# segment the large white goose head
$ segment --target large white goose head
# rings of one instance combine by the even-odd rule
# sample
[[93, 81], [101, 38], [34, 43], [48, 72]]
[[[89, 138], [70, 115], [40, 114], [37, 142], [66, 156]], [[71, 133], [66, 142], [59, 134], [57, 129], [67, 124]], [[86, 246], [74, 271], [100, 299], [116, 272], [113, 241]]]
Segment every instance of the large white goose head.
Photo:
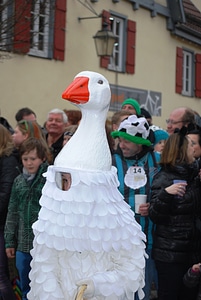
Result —
[[105, 109], [109, 109], [111, 94], [109, 84], [106, 78], [102, 75], [98, 73], [94, 72], [87, 71], [83, 71], [76, 75], [73, 81], [62, 94], [62, 98], [80, 106], [80, 108], [82, 107], [85, 109], [92, 110], [94, 109], [99, 111]]
[[105, 77], [98, 73], [87, 71], [83, 71], [76, 75], [73, 81], [62, 94], [62, 98], [71, 102], [80, 108], [82, 113], [82, 118], [79, 126], [74, 135], [61, 151], [56, 158], [54, 165], [61, 167], [86, 170], [110, 170], [111, 166], [111, 156], [105, 131], [105, 123], [110, 103], [111, 93], [109, 83]]

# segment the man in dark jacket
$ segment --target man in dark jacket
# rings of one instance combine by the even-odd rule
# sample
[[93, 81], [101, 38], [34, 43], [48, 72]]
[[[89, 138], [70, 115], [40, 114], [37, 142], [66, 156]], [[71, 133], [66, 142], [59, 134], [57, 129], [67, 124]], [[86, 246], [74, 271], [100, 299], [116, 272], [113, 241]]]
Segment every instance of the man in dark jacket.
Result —
[[46, 140], [49, 147], [52, 153], [53, 157], [53, 162], [62, 148], [63, 147], [64, 131], [65, 133], [66, 124], [68, 119], [67, 116], [64, 111], [63, 111], [59, 109], [53, 109], [48, 113], [48, 117], [45, 126], [47, 131]]

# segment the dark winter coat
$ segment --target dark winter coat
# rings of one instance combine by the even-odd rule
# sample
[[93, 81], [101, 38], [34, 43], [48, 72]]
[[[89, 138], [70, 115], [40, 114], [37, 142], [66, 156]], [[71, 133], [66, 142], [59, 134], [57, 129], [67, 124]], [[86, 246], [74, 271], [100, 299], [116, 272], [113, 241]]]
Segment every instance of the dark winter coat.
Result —
[[196, 300], [201, 300], [201, 273], [199, 272], [192, 272], [191, 268], [190, 267], [188, 271], [184, 276], [184, 280], [183, 280], [185, 285], [190, 288], [192, 288], [199, 285], [198, 294]]
[[12, 155], [8, 156], [2, 156], [0, 159], [0, 227], [4, 227], [6, 219], [7, 212], [10, 195], [13, 182], [16, 176], [19, 175], [19, 167], [17, 159]]
[[[195, 225], [195, 216], [200, 214], [200, 206], [201, 184], [198, 176], [196, 177], [198, 173], [198, 166], [194, 164], [190, 165], [181, 165], [174, 168], [170, 168], [166, 169], [162, 168], [153, 180], [151, 201], [149, 211], [149, 215], [155, 226], [154, 233], [153, 250], [152, 255], [154, 259], [162, 262], [183, 263], [189, 261], [194, 263], [200, 260], [200, 257], [196, 257], [196, 255], [200, 256], [201, 252], [201, 247], [200, 243], [201, 237]], [[185, 194], [182, 198], [170, 194], [165, 191], [165, 188], [173, 184], [173, 180], [180, 179], [188, 181]]]
[[47, 171], [48, 163], [42, 163], [36, 175], [31, 183], [25, 179], [23, 174], [19, 175], [14, 181], [11, 193], [6, 222], [5, 231], [5, 240], [6, 248], [15, 248], [20, 251], [29, 253], [33, 246], [32, 246], [34, 235], [33, 236], [32, 224], [38, 219], [38, 215], [40, 208], [39, 201], [42, 193], [42, 189], [47, 179], [42, 174]]
[[[64, 135], [62, 135], [56, 142], [52, 144], [50, 148], [49, 148], [52, 155], [53, 163], [56, 157], [63, 147], [63, 145]], [[46, 142], [48, 138], [48, 133], [46, 136]]]

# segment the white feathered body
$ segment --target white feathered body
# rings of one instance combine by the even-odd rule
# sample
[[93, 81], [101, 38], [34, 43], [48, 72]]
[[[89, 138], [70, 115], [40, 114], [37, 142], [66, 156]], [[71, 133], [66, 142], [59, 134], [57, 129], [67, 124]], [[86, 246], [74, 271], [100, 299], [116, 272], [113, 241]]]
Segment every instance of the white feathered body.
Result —
[[[118, 189], [119, 184], [115, 167], [111, 167], [111, 157], [105, 133], [105, 120], [109, 102], [108, 98], [107, 103], [102, 105], [100, 100], [98, 108], [89, 102], [86, 106], [80, 105], [82, 112], [82, 120], [76, 132], [57, 157], [54, 165], [49, 167], [46, 174], [47, 180], [42, 192], [42, 196], [40, 200], [41, 208], [38, 220], [33, 224], [33, 228], [35, 236], [31, 253], [33, 257], [30, 274], [31, 284], [31, 290], [28, 295], [28, 300], [74, 300], [78, 290], [76, 283], [87, 278], [94, 282], [95, 292], [91, 300], [133, 300], [137, 290], [141, 299], [143, 295], [145, 258], [145, 236], [139, 224], [135, 221], [133, 212], [124, 200]], [[60, 185], [60, 177], [62, 172], [71, 174], [72, 182], [69, 190], [63, 191]], [[78, 77], [84, 75], [96, 80], [103, 79], [106, 85], [107, 98], [110, 97], [108, 83], [102, 75], [92, 72], [82, 72]], [[89, 96], [94, 100], [93, 93]], [[95, 98], [100, 97], [99, 92]], [[99, 87], [95, 87], [96, 92]], [[89, 80], [89, 88], [91, 83]]]

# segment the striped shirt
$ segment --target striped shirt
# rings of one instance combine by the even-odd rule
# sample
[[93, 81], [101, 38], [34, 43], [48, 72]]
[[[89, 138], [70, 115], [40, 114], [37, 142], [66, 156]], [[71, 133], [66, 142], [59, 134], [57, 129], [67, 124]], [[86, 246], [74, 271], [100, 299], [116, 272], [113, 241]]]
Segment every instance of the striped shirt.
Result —
[[[135, 194], [146, 194], [148, 203], [150, 201], [151, 193], [151, 186], [154, 175], [158, 172], [159, 168], [158, 161], [159, 163], [160, 156], [158, 153], [154, 152], [152, 148], [148, 148], [143, 153], [139, 154], [134, 157], [129, 159], [123, 157], [121, 153], [117, 153], [113, 154], [113, 164], [117, 169], [117, 173], [120, 184], [119, 186], [119, 190], [124, 197], [124, 200], [130, 205], [132, 210], [135, 211]], [[137, 189], [133, 189], [125, 185], [124, 180], [125, 174], [130, 166], [137, 166], [143, 168], [147, 177], [147, 182], [144, 186]], [[143, 232], [146, 234], [147, 240], [147, 248], [150, 249], [152, 248], [153, 238], [152, 239], [153, 228], [153, 224], [148, 216], [144, 217], [139, 214], [136, 214], [135, 217], [136, 220], [142, 227]]]

